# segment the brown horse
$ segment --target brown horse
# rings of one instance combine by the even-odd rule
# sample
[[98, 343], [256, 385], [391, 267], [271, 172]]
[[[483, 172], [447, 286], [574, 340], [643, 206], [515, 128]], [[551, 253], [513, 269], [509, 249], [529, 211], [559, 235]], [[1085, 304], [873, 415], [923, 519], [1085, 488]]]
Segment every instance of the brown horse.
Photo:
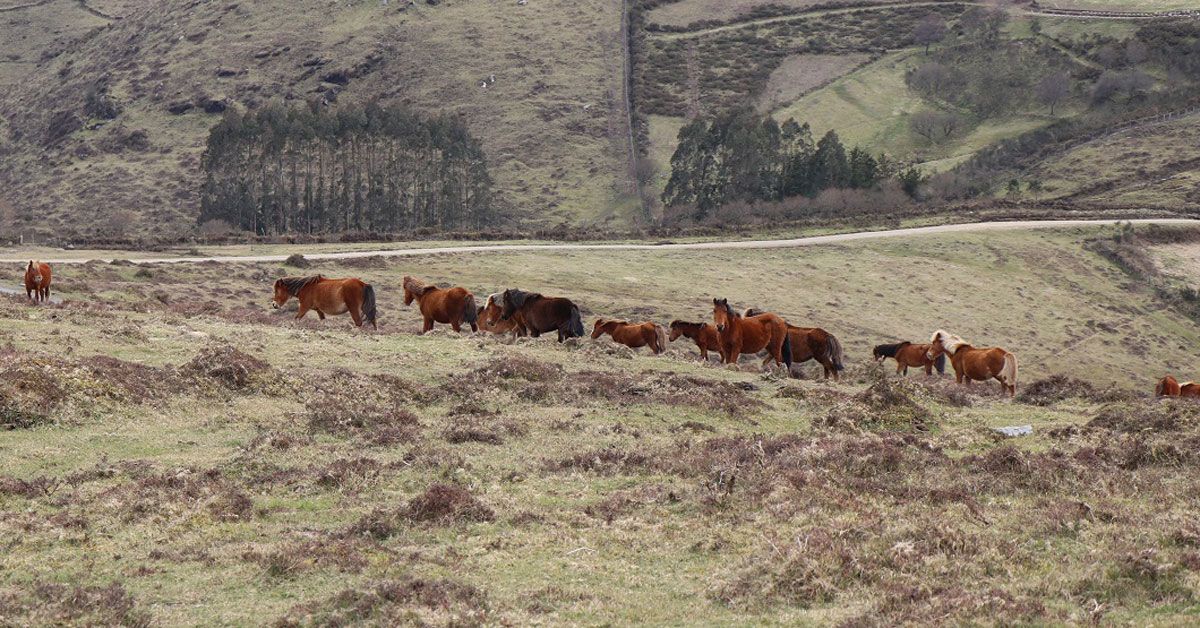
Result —
[[24, 282], [28, 299], [34, 303], [49, 301], [52, 275], [50, 266], [46, 263], [30, 260], [24, 275]]
[[906, 375], [909, 367], [923, 367], [927, 376], [931, 376], [934, 367], [940, 375], [945, 373], [945, 355], [939, 355], [936, 359], [931, 359], [927, 356], [932, 345], [926, 344], [916, 344], [907, 341], [899, 343], [878, 345], [874, 347], [873, 353], [875, 361], [882, 361], [889, 357], [895, 359], [897, 363], [896, 373]]
[[682, 336], [692, 339], [699, 349], [701, 360], [708, 361], [708, 350], [716, 351], [719, 357], [722, 357], [718, 332], [712, 324], [675, 320], [670, 323], [670, 332], [669, 341], [673, 342]]
[[595, 321], [591, 338], [596, 339], [605, 334], [609, 334], [616, 342], [635, 349], [648, 345], [654, 354], [659, 354], [666, 350], [666, 334], [662, 326], [652, 322], [630, 323], [626, 321], [610, 320], [600, 318]]
[[481, 330], [498, 335], [510, 333], [515, 337], [527, 336], [527, 331], [520, 319], [520, 314], [514, 315], [510, 320], [501, 320], [502, 308], [502, 293], [494, 293], [488, 297], [484, 306], [479, 308], [477, 314], [477, 321]]
[[956, 382], [969, 385], [972, 380], [985, 381], [993, 378], [1000, 382], [1003, 390], [1011, 396], [1015, 396], [1018, 368], [1016, 356], [1003, 348], [976, 348], [968, 344], [961, 338], [939, 329], [933, 334], [927, 356], [932, 361], [944, 353], [949, 356], [955, 372]]
[[570, 337], [582, 337], [585, 333], [579, 309], [570, 299], [558, 297], [546, 297], [538, 293], [532, 293], [514, 289], [508, 289], [503, 293], [501, 320], [508, 321], [516, 315], [532, 337], [538, 337], [542, 333], [557, 331], [559, 343]]
[[1172, 375], [1167, 375], [1157, 384], [1155, 394], [1159, 396], [1191, 397], [1200, 398], [1200, 384], [1191, 382], [1179, 383]]
[[450, 324], [454, 332], [461, 332], [461, 325], [465, 319], [473, 331], [478, 331], [477, 319], [478, 313], [474, 297], [470, 291], [460, 287], [445, 289], [426, 284], [410, 276], [405, 276], [402, 283], [404, 291], [404, 302], [407, 307], [413, 300], [417, 301], [424, 320], [423, 333], [431, 330], [435, 323]]
[[286, 304], [291, 297], [296, 297], [299, 302], [299, 307], [295, 318], [300, 320], [310, 309], [316, 311], [320, 319], [324, 320], [327, 315], [340, 315], [349, 312], [355, 326], [361, 327], [365, 321], [371, 323], [377, 330], [377, 312], [374, 288], [357, 278], [329, 279], [317, 274], [317, 276], [283, 278], [275, 281], [273, 307], [279, 308]]
[[763, 363], [765, 367], [772, 359], [790, 370], [792, 362], [792, 349], [786, 322], [774, 313], [764, 313], [749, 317], [744, 317], [733, 311], [726, 300], [713, 298], [714, 324], [718, 332], [724, 362], [728, 364], [736, 364], [741, 353], [756, 353], [765, 349], [769, 352]]
[[[837, 337], [820, 328], [805, 328], [796, 326], [787, 324], [789, 342], [791, 349], [792, 366], [797, 366], [813, 358], [823, 366], [825, 379], [832, 377], [836, 381], [840, 381], [840, 372], [845, 370], [843, 350]], [[750, 308], [744, 311], [743, 317], [751, 317], [763, 314], [761, 310]]]

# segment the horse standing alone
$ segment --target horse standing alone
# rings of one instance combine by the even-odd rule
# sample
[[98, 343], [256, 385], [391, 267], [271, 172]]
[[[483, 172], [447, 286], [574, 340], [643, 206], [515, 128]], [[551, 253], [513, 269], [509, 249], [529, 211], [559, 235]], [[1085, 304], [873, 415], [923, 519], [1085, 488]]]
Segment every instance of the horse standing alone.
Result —
[[652, 322], [630, 323], [626, 321], [610, 320], [599, 318], [595, 322], [591, 338], [596, 339], [606, 333], [610, 335], [614, 341], [634, 349], [648, 345], [654, 354], [659, 354], [666, 350], [666, 334], [662, 326]]
[[557, 331], [559, 343], [570, 337], [582, 337], [585, 333], [579, 308], [569, 299], [558, 297], [546, 297], [538, 293], [532, 293], [514, 289], [508, 289], [503, 293], [501, 320], [508, 321], [516, 315], [532, 337], [537, 337], [542, 333]]
[[1157, 384], [1155, 394], [1160, 397], [1163, 396], [1188, 397], [1200, 398], [1200, 384], [1189, 382], [1179, 383], [1172, 375], [1167, 375]]
[[445, 289], [426, 284], [410, 276], [405, 276], [403, 280], [404, 300], [406, 307], [416, 300], [424, 320], [423, 333], [431, 330], [435, 322], [450, 325], [455, 332], [461, 332], [461, 325], [465, 320], [470, 326], [472, 331], [478, 331], [477, 319], [478, 313], [474, 297], [471, 292], [461, 287]]
[[714, 324], [718, 332], [724, 362], [728, 364], [736, 364], [741, 353], [756, 353], [765, 349], [769, 352], [763, 363], [765, 367], [772, 359], [790, 370], [792, 362], [792, 349], [786, 322], [780, 317], [772, 313], [764, 313], [745, 318], [732, 310], [727, 299], [713, 299]]
[[28, 299], [35, 303], [48, 301], [50, 296], [51, 274], [51, 269], [48, 264], [31, 260], [28, 265], [24, 277], [24, 283]]
[[950, 356], [950, 360], [955, 372], [956, 383], [969, 385], [972, 380], [985, 381], [993, 378], [1001, 383], [1003, 391], [1014, 397], [1016, 388], [1018, 368], [1016, 356], [1002, 348], [976, 348], [968, 344], [961, 338], [942, 330], [938, 330], [933, 334], [927, 356], [931, 361], [944, 353]]
[[296, 297], [299, 302], [299, 307], [295, 318], [300, 320], [310, 309], [317, 311], [319, 318], [323, 321], [327, 315], [339, 315], [349, 313], [356, 327], [361, 327], [365, 321], [377, 329], [377, 312], [375, 292], [372, 286], [356, 278], [336, 279], [328, 279], [321, 275], [316, 276], [283, 278], [276, 281], [274, 287], [273, 308], [279, 308], [286, 304], [291, 297]]

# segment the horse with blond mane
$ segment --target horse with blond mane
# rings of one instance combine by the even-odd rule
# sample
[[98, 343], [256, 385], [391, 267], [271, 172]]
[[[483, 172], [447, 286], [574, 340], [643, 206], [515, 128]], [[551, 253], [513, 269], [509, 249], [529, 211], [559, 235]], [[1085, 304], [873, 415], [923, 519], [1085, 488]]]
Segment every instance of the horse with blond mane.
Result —
[[502, 320], [502, 293], [494, 293], [488, 296], [484, 306], [479, 308], [477, 312], [478, 325], [481, 330], [498, 335], [511, 333], [513, 338], [526, 336], [528, 333], [521, 320], [520, 314], [516, 314], [508, 320]]
[[769, 353], [762, 363], [765, 367], [771, 360], [790, 369], [792, 362], [792, 349], [786, 322], [780, 317], [772, 313], [763, 313], [746, 318], [733, 310], [726, 299], [713, 298], [714, 324], [717, 330], [721, 345], [722, 357], [726, 364], [736, 364], [741, 353], [756, 353], [765, 349]]
[[277, 280], [274, 285], [273, 307], [277, 309], [282, 307], [293, 297], [297, 298], [299, 306], [295, 319], [300, 319], [310, 310], [315, 310], [322, 321], [327, 315], [339, 315], [349, 313], [356, 327], [361, 327], [365, 321], [377, 329], [377, 312], [375, 292], [372, 286], [356, 278], [330, 279], [320, 275], [306, 277], [288, 277]]
[[1166, 396], [1181, 397], [1189, 397], [1200, 398], [1200, 384], [1191, 382], [1180, 383], [1172, 375], [1167, 375], [1158, 382], [1155, 393], [1158, 397]]
[[461, 325], [465, 320], [470, 326], [472, 331], [478, 331], [477, 319], [478, 313], [474, 297], [471, 292], [460, 286], [446, 289], [427, 284], [410, 276], [404, 276], [402, 284], [404, 291], [404, 303], [407, 307], [416, 299], [424, 320], [423, 333], [432, 330], [435, 322], [450, 325], [455, 332], [461, 332]]
[[600, 318], [595, 321], [591, 338], [596, 339], [605, 334], [610, 335], [614, 341], [634, 349], [648, 345], [654, 354], [659, 354], [666, 350], [666, 334], [662, 326], [652, 322], [632, 323], [621, 320], [612, 320]]
[[27, 293], [27, 297], [30, 301], [35, 303], [48, 301], [50, 296], [51, 269], [48, 264], [31, 260], [28, 265], [24, 277], [24, 283]]
[[1014, 397], [1017, 383], [1018, 365], [1016, 356], [1000, 347], [977, 348], [970, 345], [961, 338], [943, 330], [938, 330], [933, 335], [926, 355], [929, 360], [935, 360], [943, 354], [949, 356], [951, 364], [955, 371], [956, 383], [969, 385], [971, 381], [984, 381], [995, 379], [1000, 382], [1003, 391]]

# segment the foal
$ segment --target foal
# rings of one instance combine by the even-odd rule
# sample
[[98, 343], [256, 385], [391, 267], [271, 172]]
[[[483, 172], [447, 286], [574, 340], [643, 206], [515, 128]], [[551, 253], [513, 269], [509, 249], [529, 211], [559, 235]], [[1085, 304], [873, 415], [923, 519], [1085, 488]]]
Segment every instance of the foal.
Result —
[[710, 323], [687, 322], [679, 320], [670, 322], [670, 332], [669, 341], [673, 342], [682, 336], [692, 339], [696, 344], [700, 352], [701, 360], [706, 361], [710, 358], [708, 354], [709, 350], [718, 352], [718, 358], [723, 360], [718, 333], [715, 327]]
[[626, 321], [608, 320], [600, 318], [595, 321], [591, 338], [596, 339], [604, 334], [609, 334], [616, 342], [635, 349], [648, 345], [654, 354], [659, 354], [665, 351], [666, 337], [665, 332], [661, 326], [652, 322], [645, 322], [633, 324]]

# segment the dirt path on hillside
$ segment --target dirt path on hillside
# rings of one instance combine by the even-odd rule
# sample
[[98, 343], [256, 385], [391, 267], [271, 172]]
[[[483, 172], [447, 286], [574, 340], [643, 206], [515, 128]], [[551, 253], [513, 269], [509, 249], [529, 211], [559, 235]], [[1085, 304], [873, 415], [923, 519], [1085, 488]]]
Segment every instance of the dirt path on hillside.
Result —
[[[776, 249], [851, 242], [860, 240], [905, 237], [937, 234], [1113, 225], [1117, 220], [1047, 220], [1043, 221], [1014, 221], [953, 224], [901, 229], [859, 232], [774, 240], [739, 240], [681, 243], [643, 244], [532, 244], [457, 246], [402, 249], [388, 249], [306, 254], [308, 260], [330, 260], [375, 257], [399, 257], [488, 252], [497, 253], [536, 251], [666, 251]], [[141, 258], [127, 261], [137, 264], [193, 263], [203, 262], [240, 263], [284, 262], [288, 254], [269, 255]], [[1135, 219], [1123, 222], [1138, 224], [1189, 225], [1200, 226], [1200, 219]], [[53, 264], [81, 264], [91, 260], [41, 258], [45, 262]], [[0, 258], [0, 263], [23, 263], [28, 260], [25, 256], [18, 258]], [[292, 252], [304, 254], [303, 246], [297, 246]], [[112, 258], [99, 258], [95, 261], [110, 262]]]

